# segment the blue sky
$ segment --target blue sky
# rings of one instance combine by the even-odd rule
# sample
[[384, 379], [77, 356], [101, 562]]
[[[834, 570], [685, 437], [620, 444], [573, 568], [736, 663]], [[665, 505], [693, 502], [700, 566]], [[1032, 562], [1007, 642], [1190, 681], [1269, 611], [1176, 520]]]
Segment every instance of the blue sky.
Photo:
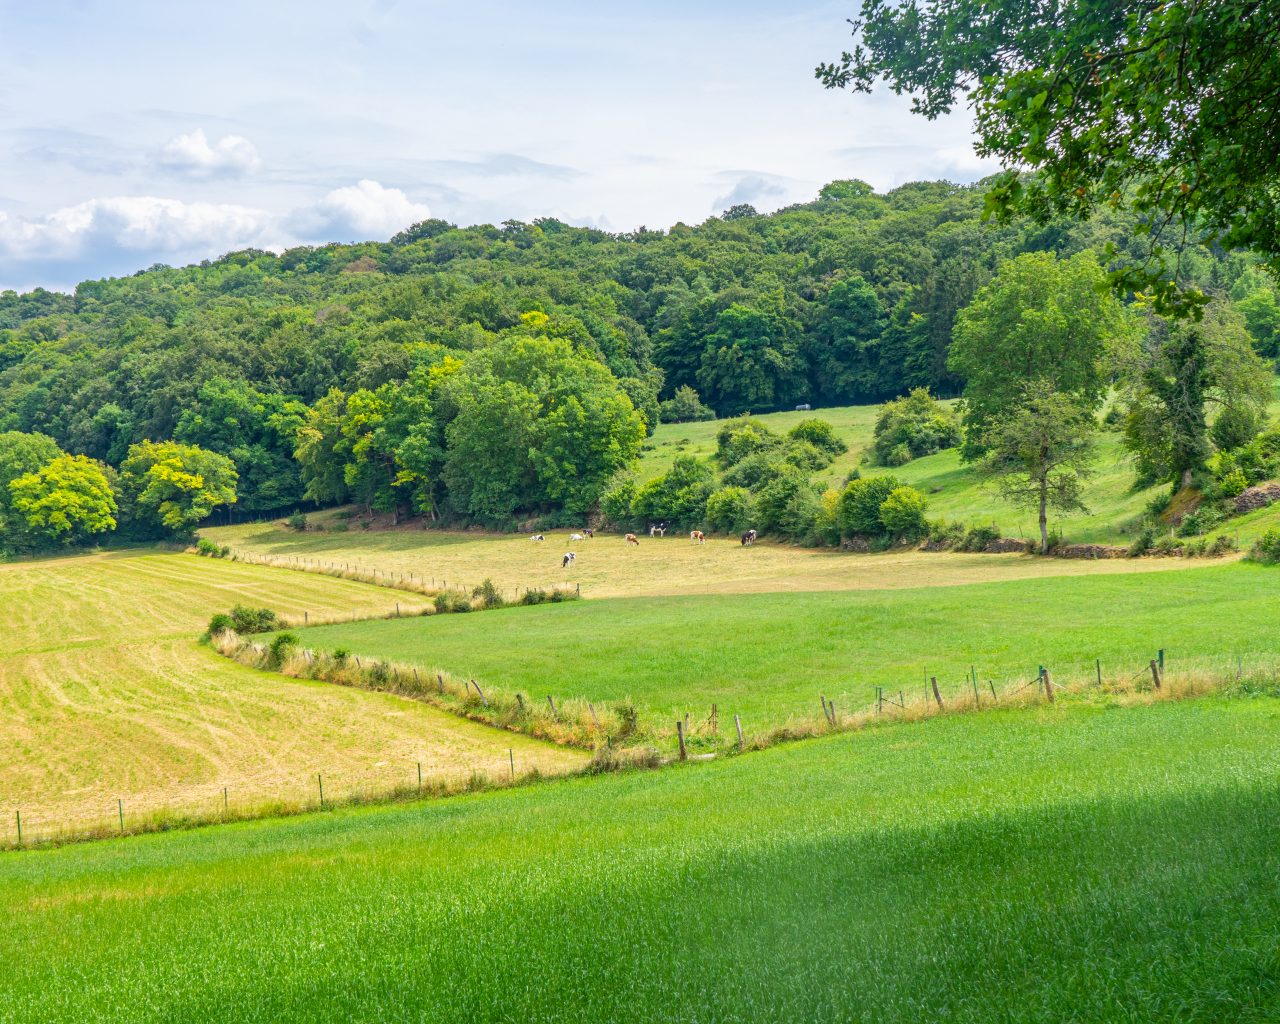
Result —
[[861, 176], [880, 190], [923, 177], [970, 181], [995, 168], [973, 156], [968, 116], [930, 123], [909, 114], [907, 101], [886, 91], [869, 97], [824, 91], [811, 69], [846, 46], [854, 2], [568, 2], [452, 2], [223, 0], [219, 4], [88, 0], [0, 0], [0, 288], [71, 287], [81, 279], [132, 272], [156, 262], [182, 264], [248, 245], [276, 248], [306, 242], [382, 239], [428, 215], [466, 224], [548, 216], [614, 230], [699, 222], [737, 201], [765, 210], [810, 198], [829, 179]]

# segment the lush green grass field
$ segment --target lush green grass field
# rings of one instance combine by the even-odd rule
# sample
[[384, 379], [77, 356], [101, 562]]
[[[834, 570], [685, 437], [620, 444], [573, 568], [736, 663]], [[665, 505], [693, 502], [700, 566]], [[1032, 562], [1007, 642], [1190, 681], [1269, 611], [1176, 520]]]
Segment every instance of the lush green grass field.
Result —
[[1201, 699], [1113, 711], [1078, 706], [958, 717], [825, 739], [666, 772], [593, 778], [406, 807], [367, 809], [0, 857], [1, 1021], [238, 1022], [602, 1021], [957, 1022], [1167, 1021], [1258, 1024], [1280, 1017], [1280, 759], [1280, 701]]
[[127, 552], [0, 565], [0, 812], [0, 842], [16, 836], [15, 812], [22, 811], [27, 839], [118, 822], [118, 799], [123, 800], [127, 825], [162, 811], [208, 815], [227, 807], [237, 813], [266, 802], [307, 802], [317, 797], [316, 772], [324, 773], [330, 799], [413, 784], [419, 761], [427, 778], [466, 779], [474, 769], [496, 775], [508, 771], [508, 749], [514, 746], [519, 766], [552, 772], [581, 764], [583, 755], [492, 730], [404, 699], [251, 671], [196, 644], [210, 615], [239, 603], [268, 606], [288, 616], [379, 615], [423, 605], [426, 599], [378, 587], [313, 575], [141, 549]]
[[1075, 577], [905, 590], [618, 599], [423, 618], [339, 624], [300, 631], [303, 642], [316, 649], [348, 648], [355, 652], [465, 674], [508, 690], [523, 690], [540, 702], [547, 694], [613, 701], [632, 697], [651, 726], [667, 724], [687, 711], [698, 720], [717, 702], [723, 728], [739, 712], [749, 732], [820, 714], [819, 693], [837, 699], [846, 711], [868, 704], [874, 684], [920, 697], [926, 675], [937, 675], [944, 693], [960, 694], [967, 669], [974, 664], [983, 680], [1031, 679], [1043, 663], [1062, 682], [1092, 676], [1099, 657], [1108, 678], [1130, 678], [1164, 647], [1169, 669], [1207, 667], [1226, 674], [1238, 653], [1254, 661], [1273, 657], [1280, 572], [1244, 563], [1230, 563], [1173, 573]]

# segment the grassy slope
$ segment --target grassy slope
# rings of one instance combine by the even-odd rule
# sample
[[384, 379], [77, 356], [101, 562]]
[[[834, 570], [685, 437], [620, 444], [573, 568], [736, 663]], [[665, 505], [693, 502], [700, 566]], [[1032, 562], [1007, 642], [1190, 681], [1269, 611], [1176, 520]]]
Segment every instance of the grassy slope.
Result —
[[316, 770], [326, 772], [329, 795], [411, 782], [420, 760], [428, 777], [505, 769], [508, 747], [514, 745], [524, 767], [577, 764], [581, 756], [508, 736], [401, 699], [269, 676], [239, 667], [194, 642], [210, 615], [240, 602], [265, 605], [290, 615], [384, 614], [398, 601], [410, 608], [416, 599], [383, 588], [184, 555], [132, 553], [0, 565], [0, 621], [6, 623], [0, 653], [0, 740], [8, 754], [0, 760], [0, 805], [5, 839], [12, 835], [14, 809], [22, 809], [28, 836], [101, 822], [116, 813], [116, 798], [123, 798], [128, 816], [163, 808], [208, 812], [221, 805], [223, 785], [237, 807], [267, 799], [311, 798]]
[[[809, 415], [828, 420], [851, 448], [823, 476], [835, 486], [857, 465], [865, 475], [890, 472], [928, 494], [930, 516], [970, 524], [995, 523], [1006, 536], [1030, 536], [1037, 530], [1033, 514], [1011, 507], [981, 482], [971, 468], [961, 465], [954, 449], [890, 470], [861, 465], [862, 454], [870, 447], [877, 405], [819, 409], [811, 413], [789, 412], [763, 415], [758, 418], [782, 432]], [[1134, 526], [1148, 502], [1160, 492], [1159, 487], [1133, 492], [1133, 468], [1115, 433], [1100, 434], [1098, 458], [1084, 495], [1090, 512], [1051, 520], [1071, 542], [1125, 544], [1132, 540]], [[638, 476], [646, 481], [664, 471], [678, 454], [691, 454], [703, 457], [713, 454], [719, 422], [662, 425], [645, 446]], [[1280, 507], [1273, 507], [1225, 525], [1219, 532], [1238, 534], [1245, 547], [1268, 527], [1280, 524]], [[1280, 414], [1280, 379], [1271, 415]]]
[[408, 807], [370, 809], [0, 857], [0, 962], [7, 966], [0, 1021], [320, 1022], [678, 1020], [732, 1021], [1021, 1022], [1097, 1021], [1262, 1022], [1280, 1016], [1280, 855], [1275, 822], [1280, 819], [1280, 701], [1191, 701], [1115, 711], [1079, 707], [952, 718], [805, 743], [664, 773], [602, 777]]
[[546, 693], [600, 700], [635, 699], [651, 723], [689, 712], [701, 719], [715, 701], [724, 723], [740, 712], [749, 731], [818, 713], [818, 693], [839, 699], [846, 711], [867, 704], [874, 683], [919, 696], [926, 674], [937, 674], [945, 692], [957, 692], [971, 663], [984, 679], [1030, 679], [1042, 662], [1062, 680], [1091, 675], [1097, 657], [1108, 674], [1131, 676], [1164, 647], [1173, 668], [1204, 662], [1224, 670], [1237, 654], [1270, 658], [1280, 573], [1240, 562], [1175, 573], [1080, 577], [891, 591], [625, 599], [488, 612], [481, 616], [451, 616], [327, 626], [302, 631], [303, 642], [321, 650], [343, 645], [354, 651], [464, 673], [506, 689], [521, 689], [540, 701]]
[[[705, 545], [691, 544], [687, 536], [673, 535], [663, 539], [642, 538], [639, 547], [628, 546], [619, 535], [602, 534], [590, 541], [570, 542], [568, 530], [547, 533], [546, 543], [534, 543], [522, 536], [440, 532], [420, 529], [297, 533], [273, 524], [254, 524], [203, 530], [209, 538], [254, 555], [279, 559], [282, 564], [329, 564], [358, 566], [471, 586], [489, 577], [511, 597], [516, 587], [580, 584], [585, 597], [869, 589], [953, 585], [980, 581], [1069, 575], [1174, 570], [1204, 563], [1162, 559], [1087, 561], [1033, 558], [1021, 555], [951, 554], [899, 551], [876, 555], [857, 555], [830, 549], [807, 549], [765, 541], [744, 550], [736, 539], [710, 538]], [[562, 554], [571, 549], [578, 560], [567, 570], [561, 568]]]

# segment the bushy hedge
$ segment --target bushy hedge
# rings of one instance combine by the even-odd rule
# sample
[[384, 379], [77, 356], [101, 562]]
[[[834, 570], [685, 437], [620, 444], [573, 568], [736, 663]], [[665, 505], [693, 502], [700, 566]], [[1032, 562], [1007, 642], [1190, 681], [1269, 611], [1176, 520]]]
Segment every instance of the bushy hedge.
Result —
[[874, 426], [873, 461], [879, 465], [893, 467], [956, 445], [961, 440], [958, 420], [954, 413], [936, 401], [926, 388], [917, 388], [904, 397], [887, 402], [881, 409]]

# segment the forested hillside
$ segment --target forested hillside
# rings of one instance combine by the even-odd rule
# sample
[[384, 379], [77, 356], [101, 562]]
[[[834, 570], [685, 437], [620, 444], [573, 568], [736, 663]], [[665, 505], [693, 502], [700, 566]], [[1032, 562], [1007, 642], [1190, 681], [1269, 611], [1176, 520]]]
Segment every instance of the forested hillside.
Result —
[[[1111, 244], [1137, 260], [1144, 241], [1119, 217], [1043, 227], [982, 222], [984, 187], [922, 181], [879, 195], [859, 181], [827, 185], [816, 201], [763, 216], [739, 206], [700, 225], [614, 235], [553, 220], [459, 228], [435, 219], [418, 224], [388, 242], [232, 253], [219, 260], [180, 269], [158, 266], [131, 277], [82, 283], [73, 295], [0, 293], [0, 430], [46, 433], [64, 450], [119, 468], [139, 442], [172, 440], [228, 456], [236, 466], [239, 511], [249, 515], [285, 510], [306, 499], [494, 520], [521, 511], [585, 512], [657, 424], [663, 399], [669, 419], [700, 413], [689, 387], [717, 414], [879, 401], [925, 385], [941, 396], [957, 395], [964, 383], [946, 363], [955, 318], [1005, 258], [1040, 249], [1066, 255]], [[1236, 302], [1262, 355], [1275, 357], [1280, 313], [1270, 282], [1244, 255], [1199, 250], [1184, 259], [1184, 279]]]

